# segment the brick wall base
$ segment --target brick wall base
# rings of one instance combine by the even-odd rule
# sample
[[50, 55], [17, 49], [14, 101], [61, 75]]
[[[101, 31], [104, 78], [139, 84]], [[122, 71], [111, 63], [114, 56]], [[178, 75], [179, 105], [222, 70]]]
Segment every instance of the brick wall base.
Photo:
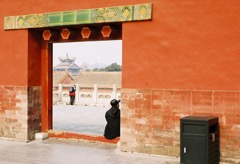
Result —
[[121, 144], [120, 149], [124, 151], [155, 154], [179, 157], [180, 155], [180, 119], [185, 116], [192, 115], [201, 115], [199, 116], [212, 115], [219, 118], [220, 134], [220, 155], [221, 161], [235, 163], [239, 162], [240, 158], [240, 92], [228, 91], [203, 91], [193, 90], [189, 91], [185, 90], [180, 90], [128, 89], [122, 89], [121, 120]]
[[26, 141], [34, 139], [34, 134], [41, 131], [41, 87], [37, 86], [38, 87], [32, 87], [10, 86], [0, 86], [0, 137], [9, 138]]
[[[180, 157], [180, 119], [185, 116], [192, 115], [212, 115], [219, 117], [220, 135], [220, 154], [222, 162], [236, 163], [240, 161], [240, 92], [228, 91], [203, 91], [191, 90], [193, 91], [182, 90], [126, 89], [122, 89], [121, 118], [121, 144], [120, 149], [124, 151], [163, 155]], [[34, 134], [41, 131], [41, 87], [0, 86], [0, 137], [9, 138], [26, 141], [34, 139]]]

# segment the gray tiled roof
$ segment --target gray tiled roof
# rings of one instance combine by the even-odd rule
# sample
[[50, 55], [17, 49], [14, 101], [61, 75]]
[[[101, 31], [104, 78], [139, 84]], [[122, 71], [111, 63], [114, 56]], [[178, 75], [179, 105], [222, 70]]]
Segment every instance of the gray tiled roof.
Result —
[[78, 84], [82, 87], [91, 87], [95, 84], [98, 84], [98, 87], [112, 87], [114, 83], [115, 85], [116, 83], [117, 87], [121, 87], [122, 72], [82, 72], [84, 71], [80, 72], [78, 76], [77, 76], [75, 80], [73, 80], [72, 84]]

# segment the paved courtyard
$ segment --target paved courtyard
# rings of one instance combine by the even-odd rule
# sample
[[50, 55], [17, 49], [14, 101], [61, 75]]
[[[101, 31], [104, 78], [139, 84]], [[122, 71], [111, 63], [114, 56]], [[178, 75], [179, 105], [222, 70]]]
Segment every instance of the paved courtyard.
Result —
[[105, 113], [110, 107], [111, 106], [107, 107], [85, 106], [81, 106], [61, 105], [54, 105], [53, 108], [53, 128], [54, 130], [58, 130], [72, 132], [77, 132], [85, 134], [103, 135], [106, 122], [105, 117]]
[[67, 140], [49, 139], [42, 141], [34, 141], [27, 143], [15, 141], [3, 140], [0, 139], [0, 164], [147, 164], [179, 164], [179, 158], [174, 158], [159, 156], [121, 152], [117, 147], [117, 145], [85, 142], [74, 141], [72, 140]]
[[[179, 158], [174, 158], [155, 155], [121, 152], [117, 145], [118, 144], [96, 143], [85, 141], [80, 141], [68, 139], [57, 139], [51, 138], [43, 141], [39, 140], [32, 141], [28, 143], [3, 139], [0, 138], [0, 164], [143, 164], [147, 163], [152, 164], [179, 164]], [[66, 105], [55, 105], [53, 108], [53, 122], [55, 130], [60, 130], [88, 134], [103, 135], [104, 128], [106, 123], [104, 116], [109, 107], [74, 106]]]

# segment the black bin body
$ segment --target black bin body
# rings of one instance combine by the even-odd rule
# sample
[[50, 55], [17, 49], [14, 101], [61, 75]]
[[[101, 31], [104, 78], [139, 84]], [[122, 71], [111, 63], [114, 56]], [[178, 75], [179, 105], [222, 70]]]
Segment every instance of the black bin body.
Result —
[[219, 157], [220, 153], [219, 148], [219, 130], [218, 119], [217, 117], [209, 116], [189, 116], [181, 118], [180, 123], [180, 154], [181, 164], [218, 164], [220, 159]]

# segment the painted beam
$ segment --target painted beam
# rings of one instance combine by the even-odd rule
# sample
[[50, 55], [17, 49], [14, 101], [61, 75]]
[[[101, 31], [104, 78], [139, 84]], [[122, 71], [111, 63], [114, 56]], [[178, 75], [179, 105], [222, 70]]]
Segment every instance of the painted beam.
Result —
[[119, 6], [103, 8], [99, 8], [83, 10], [64, 11], [48, 13], [36, 14], [13, 16], [4, 17], [4, 30], [22, 29], [35, 28], [52, 27], [57, 26], [76, 25], [87, 24], [97, 23], [120, 22], [131, 21], [148, 20], [152, 20], [152, 4], [148, 3], [149, 4], [139, 4], [135, 5]]

